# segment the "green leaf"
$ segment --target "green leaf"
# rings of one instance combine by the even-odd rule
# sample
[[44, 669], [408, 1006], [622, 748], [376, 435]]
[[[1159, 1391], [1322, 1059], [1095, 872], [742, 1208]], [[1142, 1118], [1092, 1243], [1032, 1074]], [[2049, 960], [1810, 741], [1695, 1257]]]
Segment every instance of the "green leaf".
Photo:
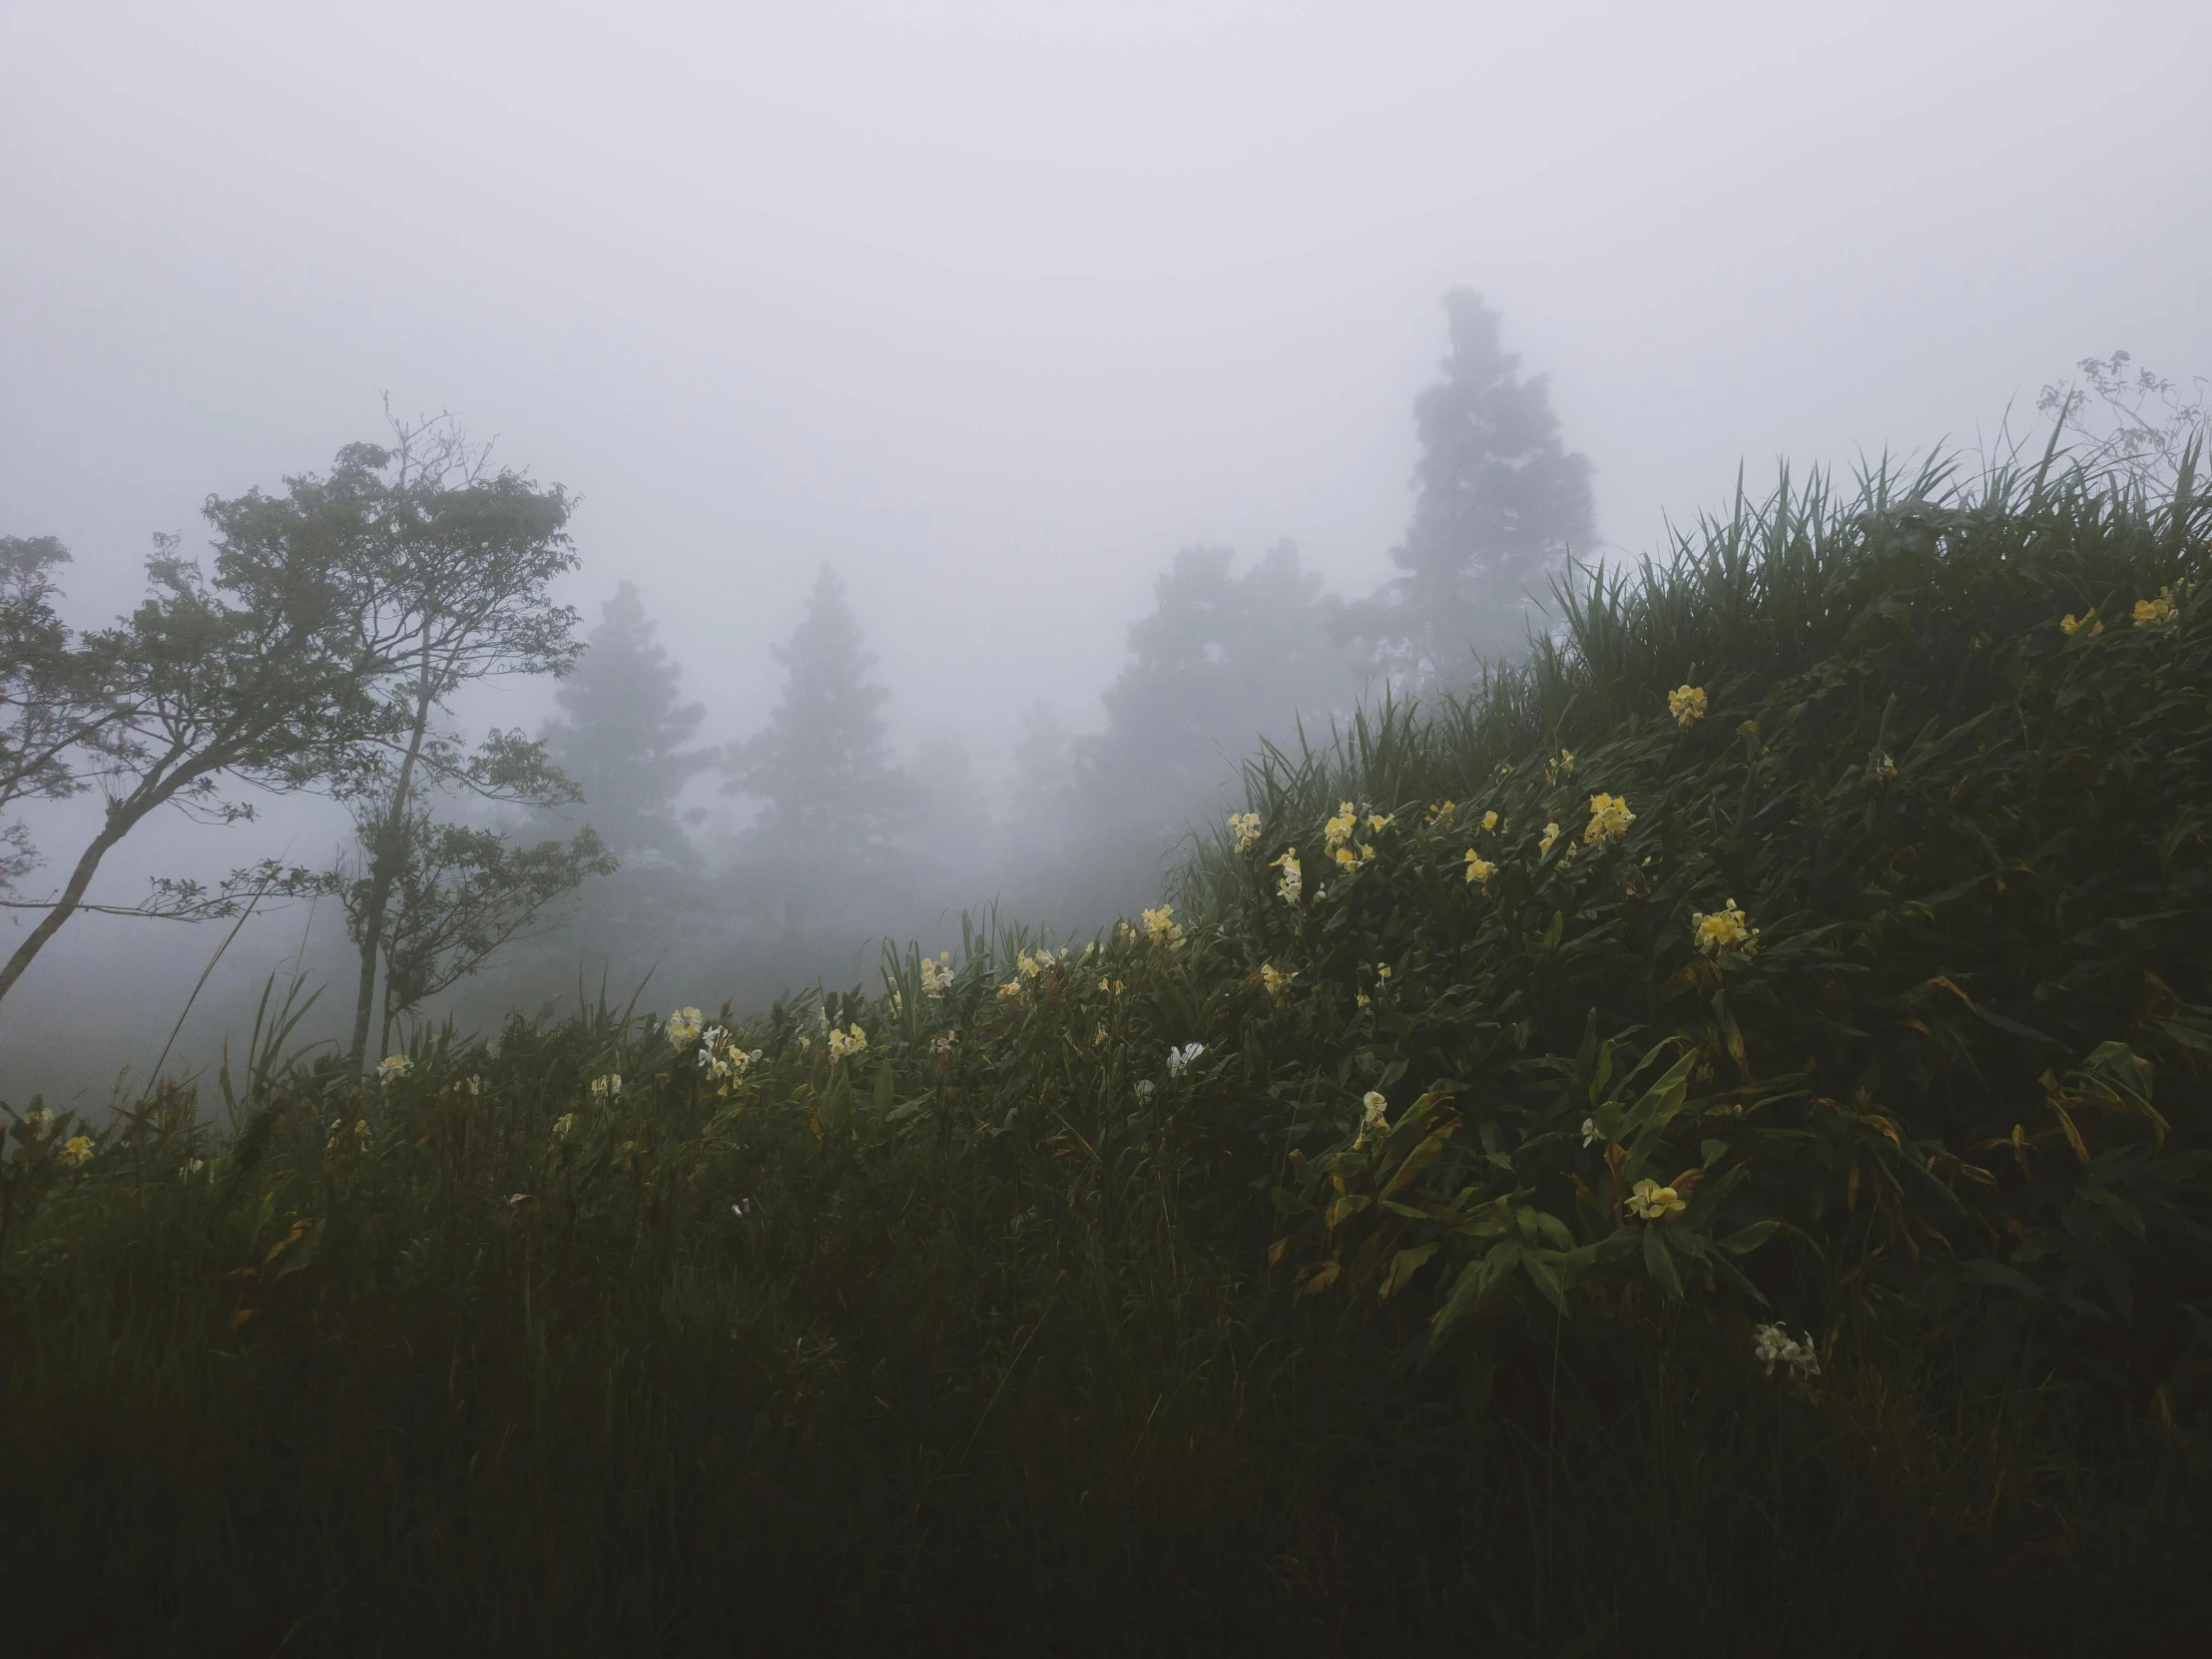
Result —
[[1380, 1293], [1381, 1299], [1387, 1300], [1406, 1287], [1412, 1276], [1439, 1250], [1439, 1243], [1433, 1241], [1395, 1252]]
[[1763, 1245], [1782, 1225], [1778, 1220], [1768, 1219], [1750, 1225], [1717, 1242], [1722, 1250], [1737, 1256], [1746, 1255]]
[[886, 1059], [877, 1069], [873, 1085], [873, 1103], [878, 1112], [888, 1112], [895, 1102], [895, 1079], [893, 1067]]
[[1529, 1253], [1523, 1256], [1522, 1265], [1530, 1280], [1541, 1294], [1563, 1315], [1568, 1312], [1563, 1289], [1551, 1266], [1535, 1253]]

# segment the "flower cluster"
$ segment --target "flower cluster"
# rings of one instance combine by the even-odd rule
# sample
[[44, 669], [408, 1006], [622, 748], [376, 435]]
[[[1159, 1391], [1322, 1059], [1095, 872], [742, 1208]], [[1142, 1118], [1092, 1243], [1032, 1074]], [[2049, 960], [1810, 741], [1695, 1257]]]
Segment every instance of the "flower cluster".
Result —
[[1470, 883], [1478, 883], [1487, 891], [1489, 882], [1497, 871], [1495, 863], [1482, 857], [1475, 849], [1469, 848], [1465, 854], [1465, 880]]
[[1685, 684], [1668, 694], [1667, 701], [1669, 713], [1682, 728], [1686, 729], [1704, 717], [1708, 709], [1708, 698], [1704, 689]]
[[1573, 776], [1576, 764], [1572, 751], [1562, 748], [1556, 758], [1546, 762], [1543, 771], [1543, 778], [1546, 785], [1555, 784], [1559, 778]]
[[1746, 913], [1738, 907], [1734, 899], [1730, 897], [1721, 910], [1714, 912], [1693, 912], [1693, 939], [1699, 949], [1707, 955], [1715, 955], [1731, 949], [1754, 947], [1759, 931], [1749, 925]]
[[920, 958], [920, 983], [924, 995], [933, 999], [941, 999], [952, 986], [954, 975], [949, 950], [934, 958]]
[[670, 1043], [680, 1050], [700, 1040], [705, 1030], [704, 1017], [698, 1007], [687, 1006], [677, 1010], [666, 1023], [664, 1030]]
[[1302, 867], [1294, 849], [1288, 849], [1271, 865], [1281, 870], [1277, 891], [1284, 901], [1295, 906], [1302, 900]]
[[2065, 636], [2072, 637], [2086, 629], [2092, 637], [2103, 632], [2104, 625], [2101, 620], [2096, 620], [2096, 609], [2092, 608], [2078, 618], [2069, 612], [2061, 620], [2059, 625]]
[[1587, 844], [1598, 845], [1624, 838], [1635, 817], [1624, 799], [1607, 794], [1597, 794], [1590, 798], [1590, 818], [1582, 837]]
[[839, 1060], [862, 1053], [867, 1048], [867, 1039], [864, 1030], [854, 1021], [842, 1030], [832, 1027], [829, 1031], [827, 1041], [830, 1054], [832, 1060]]
[[1447, 800], [1439, 804], [1432, 804], [1427, 811], [1427, 825], [1432, 828], [1448, 824], [1456, 814], [1457, 804], [1453, 801]]
[[1793, 1339], [1780, 1325], [1768, 1324], [1757, 1328], [1754, 1333], [1754, 1354], [1769, 1377], [1774, 1376], [1778, 1362], [1803, 1379], [1820, 1375], [1818, 1356], [1810, 1333], [1801, 1339]]
[[387, 1056], [378, 1062], [376, 1073], [379, 1082], [390, 1083], [406, 1076], [413, 1068], [413, 1062], [407, 1055], [395, 1053]]
[[[325, 1146], [326, 1151], [335, 1150], [340, 1143], [341, 1137], [347, 1126], [343, 1116], [333, 1118], [330, 1123]], [[356, 1119], [351, 1126], [359, 1149], [365, 1153], [370, 1143], [372, 1134], [366, 1119]]]
[[624, 1085], [620, 1073], [608, 1073], [593, 1079], [589, 1087], [590, 1096], [595, 1103], [606, 1104], [620, 1097]]
[[1646, 1221], [1658, 1221], [1687, 1210], [1687, 1201], [1671, 1186], [1662, 1186], [1649, 1178], [1637, 1181], [1627, 1201], [1627, 1207], [1631, 1214]]
[[1229, 815], [1227, 823], [1234, 838], [1234, 849], [1238, 854], [1248, 853], [1259, 842], [1261, 831], [1261, 821], [1259, 815], [1249, 812]]
[[1338, 814], [1326, 821], [1324, 828], [1325, 849], [1333, 854], [1347, 846], [1358, 830], [1358, 817], [1353, 802], [1345, 801], [1340, 804]]
[[1173, 904], [1163, 903], [1160, 907], [1143, 910], [1141, 918], [1142, 931], [1153, 944], [1172, 953], [1181, 947], [1184, 937], [1184, 929], [1172, 917]]
[[717, 1026], [704, 1031], [697, 1057], [697, 1065], [720, 1095], [726, 1096], [742, 1084], [747, 1074], [763, 1057], [763, 1049], [745, 1050], [738, 1046], [735, 1036], [723, 1027]]
[[1166, 1071], [1171, 1078], [1181, 1076], [1205, 1051], [1204, 1045], [1195, 1041], [1179, 1047], [1171, 1047], [1166, 1058]]
[[2173, 587], [2163, 587], [2156, 598], [2137, 601], [2133, 607], [2132, 616], [2135, 628], [2145, 628], [2164, 626], [2178, 617], [2178, 607]]
[[89, 1162], [95, 1154], [96, 1149], [92, 1139], [80, 1134], [69, 1138], [63, 1145], [60, 1155], [63, 1162], [70, 1167], [79, 1168]]

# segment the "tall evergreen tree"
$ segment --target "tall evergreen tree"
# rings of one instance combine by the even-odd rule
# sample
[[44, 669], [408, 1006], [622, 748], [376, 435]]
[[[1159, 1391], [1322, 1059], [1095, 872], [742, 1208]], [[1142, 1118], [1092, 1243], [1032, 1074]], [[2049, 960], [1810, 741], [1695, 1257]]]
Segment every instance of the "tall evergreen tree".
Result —
[[728, 790], [762, 800], [767, 808], [752, 832], [753, 844], [770, 860], [864, 866], [881, 861], [908, 796], [904, 780], [891, 764], [881, 711], [889, 693], [866, 677], [876, 660], [865, 651], [858, 623], [832, 570], [825, 564], [811, 593], [806, 614], [788, 643], [773, 652], [788, 673], [785, 691], [764, 732], [737, 748], [728, 761]]
[[1499, 314], [1472, 291], [1455, 290], [1445, 297], [1450, 339], [1441, 379], [1418, 396], [1414, 409], [1422, 455], [1415, 469], [1416, 507], [1404, 543], [1390, 554], [1399, 572], [1374, 600], [1347, 609], [1342, 632], [1370, 640], [1379, 666], [1403, 683], [1421, 685], [1465, 676], [1470, 653], [1509, 650], [1524, 634], [1528, 603], [1551, 569], [1592, 538], [1594, 515], [1588, 458], [1564, 450], [1545, 375], [1520, 376], [1518, 355], [1502, 349]]
[[631, 865], [655, 860], [681, 868], [695, 867], [698, 856], [677, 821], [674, 804], [686, 781], [713, 764], [710, 752], [686, 747], [704, 719], [704, 705], [678, 702], [682, 670], [658, 641], [635, 585], [625, 580], [601, 607], [601, 622], [588, 636], [585, 656], [555, 691], [560, 712], [545, 728], [543, 740], [553, 763], [579, 787], [584, 803], [569, 814], [595, 828], [608, 849]]
[[1285, 540], [1242, 576], [1231, 576], [1232, 551], [1221, 547], [1187, 547], [1156, 584], [1156, 609], [1129, 627], [1131, 659], [1102, 698], [1109, 718], [1106, 730], [1077, 744], [1077, 789], [1085, 819], [1157, 834], [1178, 833], [1207, 796], [1235, 774], [1237, 764], [1261, 738], [1288, 739], [1300, 716], [1325, 717], [1350, 699], [1353, 688], [1347, 657], [1330, 640], [1322, 577], [1304, 569], [1296, 546]]

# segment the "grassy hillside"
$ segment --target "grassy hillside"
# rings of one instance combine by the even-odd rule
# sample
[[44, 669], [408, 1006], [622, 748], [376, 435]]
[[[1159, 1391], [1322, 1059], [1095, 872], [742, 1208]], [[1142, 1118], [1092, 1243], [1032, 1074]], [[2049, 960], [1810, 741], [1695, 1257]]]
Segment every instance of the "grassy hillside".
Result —
[[1254, 762], [1249, 805], [1160, 909], [1070, 947], [980, 930], [958, 960], [887, 959], [880, 996], [830, 990], [745, 1017], [591, 1008], [560, 1024], [422, 1041], [365, 1089], [326, 1065], [281, 1065], [267, 1031], [224, 1084], [225, 1132], [174, 1091], [110, 1128], [16, 1118], [0, 1217], [0, 1499], [20, 1529], [9, 1622], [39, 1651], [1682, 1651], [2078, 1650], [2126, 1633], [2181, 1643], [2208, 1614], [2204, 1496], [2212, 1418], [2212, 794], [2207, 506], [2028, 473], [1952, 486], [1935, 473], [1747, 504], [1685, 536], [1671, 561], [1584, 589], [1558, 642], [1455, 703], [1382, 710], [1321, 751]]

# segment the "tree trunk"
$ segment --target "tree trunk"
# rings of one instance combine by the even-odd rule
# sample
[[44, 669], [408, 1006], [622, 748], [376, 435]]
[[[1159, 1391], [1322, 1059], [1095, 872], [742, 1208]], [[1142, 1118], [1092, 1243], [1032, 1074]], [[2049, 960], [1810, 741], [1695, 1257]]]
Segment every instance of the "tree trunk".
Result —
[[0, 970], [0, 1000], [4, 998], [43, 947], [78, 908], [106, 852], [119, 842], [137, 824], [208, 768], [199, 768], [172, 776], [150, 787], [145, 784], [121, 801], [110, 804], [101, 830], [83, 851], [59, 899], [31, 931]]
[[373, 1013], [377, 959], [390, 892], [398, 873], [398, 859], [404, 855], [404, 815], [411, 795], [412, 775], [423, 746], [433, 702], [428, 661], [424, 662], [418, 684], [416, 716], [407, 751], [373, 840], [361, 919], [360, 965], [350, 1059], [356, 1075], [365, 1071], [367, 1042]]

